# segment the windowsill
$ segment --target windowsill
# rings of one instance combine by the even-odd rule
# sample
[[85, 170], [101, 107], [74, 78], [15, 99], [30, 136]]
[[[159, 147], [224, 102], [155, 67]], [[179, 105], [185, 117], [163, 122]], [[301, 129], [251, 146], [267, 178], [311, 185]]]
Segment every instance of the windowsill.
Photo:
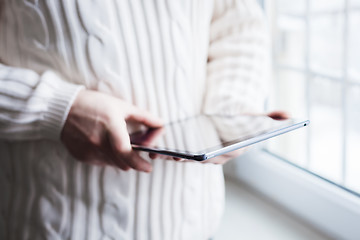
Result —
[[348, 239], [358, 239], [360, 235], [360, 230], [359, 226], [360, 218], [360, 198], [334, 185], [295, 167], [261, 150], [252, 151], [240, 158], [228, 163], [224, 168], [225, 174], [244, 183], [298, 217], [320, 231], [335, 238]]
[[244, 184], [232, 180], [234, 179], [226, 178], [226, 203], [224, 216], [219, 229], [213, 240], [227, 239], [226, 240], [238, 239], [251, 240], [275, 239], [279, 240], [283, 239], [300, 240], [310, 239], [315, 240], [326, 240], [331, 239], [302, 221], [285, 211], [280, 207], [273, 203]]

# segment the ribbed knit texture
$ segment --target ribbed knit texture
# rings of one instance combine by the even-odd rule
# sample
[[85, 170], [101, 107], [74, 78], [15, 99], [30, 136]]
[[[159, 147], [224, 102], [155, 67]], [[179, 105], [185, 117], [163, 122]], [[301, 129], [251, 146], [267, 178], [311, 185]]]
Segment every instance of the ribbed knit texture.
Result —
[[231, 114], [261, 110], [266, 86], [267, 70], [267, 44], [261, 12], [254, 0], [76, 0], [50, 1], [0, 0], [0, 7], [0, 239], [14, 240], [29, 239], [73, 239], [77, 240], [108, 239], [207, 239], [213, 235], [221, 218], [224, 200], [222, 167], [218, 165], [160, 160], [152, 160], [153, 170], [151, 174], [141, 173], [131, 170], [126, 172], [110, 167], [100, 167], [87, 165], [74, 160], [59, 141], [59, 136], [70, 107], [80, 89], [84, 87], [114, 95], [151, 112], [167, 122], [202, 112]]

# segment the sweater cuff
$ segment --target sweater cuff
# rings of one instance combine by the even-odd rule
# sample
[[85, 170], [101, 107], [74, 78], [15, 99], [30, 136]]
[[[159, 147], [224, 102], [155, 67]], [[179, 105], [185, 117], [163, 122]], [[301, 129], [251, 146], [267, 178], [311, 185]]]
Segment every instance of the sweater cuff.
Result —
[[67, 82], [62, 79], [57, 75], [51, 71], [47, 71], [41, 76], [43, 85], [41, 90], [45, 96], [45, 103], [47, 106], [45, 110], [42, 115], [40, 122], [41, 127], [46, 138], [49, 138], [55, 140], [59, 140], [60, 138], [61, 132], [66, 120], [69, 113], [70, 109], [78, 94], [80, 90], [84, 89], [84, 86], [71, 83]]

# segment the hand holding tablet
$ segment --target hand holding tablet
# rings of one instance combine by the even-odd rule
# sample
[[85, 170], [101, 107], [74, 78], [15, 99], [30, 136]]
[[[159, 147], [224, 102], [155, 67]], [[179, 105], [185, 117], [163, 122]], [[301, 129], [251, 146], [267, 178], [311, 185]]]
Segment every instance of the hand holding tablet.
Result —
[[209, 115], [200, 115], [170, 123], [161, 128], [149, 129], [131, 134], [130, 137], [133, 149], [149, 152], [152, 154], [161, 154], [177, 158], [218, 163], [226, 162], [230, 158], [234, 158], [242, 152], [245, 147], [288, 132], [309, 125], [309, 120], [301, 120], [289, 119], [285, 113], [281, 112], [273, 112], [268, 115], [256, 115], [248, 114], [233, 116]]

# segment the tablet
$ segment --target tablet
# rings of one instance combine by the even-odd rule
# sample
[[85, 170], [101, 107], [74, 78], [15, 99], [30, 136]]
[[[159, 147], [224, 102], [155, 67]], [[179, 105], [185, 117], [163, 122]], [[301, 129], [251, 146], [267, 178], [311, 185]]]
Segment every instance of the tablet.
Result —
[[212, 115], [199, 115], [167, 124], [160, 128], [146, 129], [130, 134], [130, 139], [134, 150], [137, 150], [167, 155], [174, 157], [201, 161], [227, 153], [265, 140], [285, 133], [308, 125], [310, 120], [297, 120], [293, 119], [279, 120], [275, 120], [267, 116], [251, 115], [226, 116]]

